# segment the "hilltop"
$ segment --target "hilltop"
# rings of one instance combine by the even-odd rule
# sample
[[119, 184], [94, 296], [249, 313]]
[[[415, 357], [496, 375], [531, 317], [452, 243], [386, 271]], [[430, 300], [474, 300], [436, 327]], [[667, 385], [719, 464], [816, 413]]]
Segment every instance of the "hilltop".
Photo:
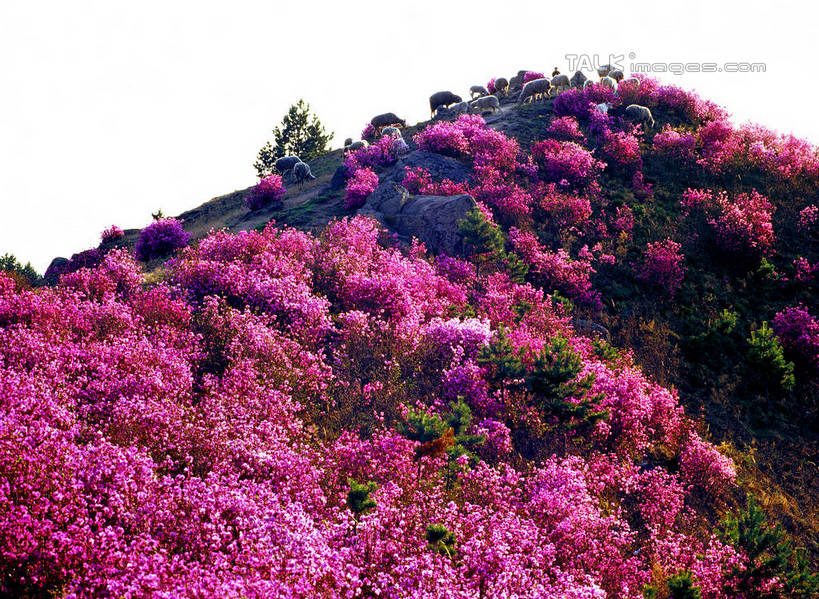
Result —
[[[0, 589], [8, 593], [241, 594], [248, 596], [432, 596], [677, 597], [688, 584], [707, 597], [809, 596], [819, 553], [817, 459], [819, 155], [811, 145], [755, 126], [733, 127], [724, 109], [684, 90], [642, 77], [613, 90], [597, 84], [519, 107], [513, 93], [500, 98], [501, 111], [485, 115], [445, 116], [401, 130], [407, 149], [377, 135], [361, 150], [330, 152], [310, 163], [316, 180], [299, 187], [288, 183], [284, 202], [249, 211], [250, 188], [220, 196], [178, 216], [192, 240], [187, 248], [137, 264], [130, 253], [141, 232], [131, 230], [72, 260], [54, 288], [30, 291], [0, 275], [1, 400], [7, 408], [0, 432], [0, 473], [19, 490], [0, 493], [9, 517], [1, 526]], [[760, 533], [779, 523], [806, 555]], [[637, 125], [626, 116], [630, 103], [650, 108], [654, 122]]]

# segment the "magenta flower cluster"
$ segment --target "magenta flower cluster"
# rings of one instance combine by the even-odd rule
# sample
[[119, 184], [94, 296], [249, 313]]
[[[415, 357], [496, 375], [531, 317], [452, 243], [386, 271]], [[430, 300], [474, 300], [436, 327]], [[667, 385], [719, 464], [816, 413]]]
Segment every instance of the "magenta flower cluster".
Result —
[[[737, 552], [707, 531], [707, 520], [691, 508], [691, 487], [714, 498], [732, 483], [730, 462], [694, 433], [675, 393], [650, 381], [626, 355], [615, 366], [597, 359], [588, 339], [578, 337], [543, 292], [496, 272], [480, 274], [455, 257], [431, 261], [418, 243], [405, 252], [379, 243], [384, 233], [370, 218], [334, 220], [319, 236], [270, 225], [260, 232], [213, 232], [168, 264], [167, 283], [145, 285], [139, 265], [123, 249], [108, 252], [99, 265], [64, 275], [56, 288], [21, 292], [0, 273], [0, 593], [15, 596], [331, 597], [384, 596], [639, 598], [656, 568], [688, 568], [707, 599], [722, 599]], [[610, 416], [592, 429], [584, 443], [525, 468], [519, 466], [519, 438], [536, 440], [547, 425], [524, 389], [500, 394], [479, 356], [502, 331], [527, 364], [557, 335], [567, 338]], [[472, 455], [454, 459], [429, 451], [397, 430], [407, 407], [443, 417], [460, 396], [474, 415], [466, 433], [484, 436]], [[373, 507], [356, 511], [349, 501], [350, 479], [372, 483]], [[661, 449], [680, 459], [680, 472], [636, 466]], [[428, 541], [427, 529], [437, 523], [453, 535], [446, 551]], [[453, 317], [467, 307], [470, 317]]]
[[286, 190], [283, 184], [282, 177], [278, 175], [274, 174], [261, 179], [252, 189], [245, 199], [246, 204], [250, 210], [257, 210], [266, 206], [280, 206], [286, 194]]
[[165, 256], [178, 249], [186, 246], [192, 237], [182, 227], [182, 221], [172, 218], [162, 218], [154, 221], [142, 230], [135, 245], [135, 254], [138, 260], [146, 262], [156, 258]]
[[524, 73], [523, 82], [525, 84], [536, 79], [540, 79], [545, 77], [544, 73], [531, 71], [527, 71]]
[[363, 167], [356, 170], [353, 175], [347, 181], [345, 197], [345, 207], [348, 209], [356, 209], [364, 205], [367, 197], [378, 187], [379, 179], [377, 174], [370, 167]]
[[645, 252], [643, 262], [638, 269], [637, 276], [641, 279], [657, 285], [673, 296], [682, 283], [686, 269], [684, 265], [685, 257], [681, 251], [681, 245], [667, 237], [665, 240], [649, 243]]
[[819, 369], [819, 321], [816, 317], [812, 316], [806, 307], [800, 305], [787, 307], [775, 315], [773, 323], [774, 331], [787, 352], [791, 354], [801, 363], [812, 369]]
[[538, 167], [539, 176], [545, 181], [558, 183], [559, 185], [577, 189], [586, 187], [595, 180], [604, 167], [603, 163], [593, 157], [591, 153], [575, 142], [562, 142], [550, 139], [539, 142], [532, 146], [532, 156], [535, 163]]
[[112, 226], [105, 230], [101, 234], [101, 244], [110, 244], [115, 242], [120, 239], [124, 236], [124, 232], [121, 228], [116, 225], [112, 225]]

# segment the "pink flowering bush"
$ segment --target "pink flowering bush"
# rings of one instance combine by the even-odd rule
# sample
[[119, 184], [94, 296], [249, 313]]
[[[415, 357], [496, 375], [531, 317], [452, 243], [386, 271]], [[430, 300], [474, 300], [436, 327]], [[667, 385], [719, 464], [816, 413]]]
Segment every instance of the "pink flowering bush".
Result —
[[680, 471], [682, 480], [688, 483], [713, 492], [730, 486], [736, 478], [736, 471], [733, 464], [729, 458], [722, 456], [714, 446], [705, 442], [697, 435], [691, 434], [683, 446], [680, 457]]
[[446, 196], [456, 195], [468, 193], [468, 186], [463, 183], [456, 183], [448, 179], [444, 179], [439, 182], [433, 181], [428, 170], [419, 167], [415, 168], [409, 167], [405, 167], [405, 173], [402, 185], [412, 194], [416, 194]]
[[283, 184], [281, 176], [273, 174], [261, 179], [254, 187], [245, 199], [246, 204], [250, 210], [257, 210], [266, 206], [280, 206], [286, 194], [286, 190]]
[[800, 210], [798, 220], [798, 225], [801, 230], [806, 233], [810, 233], [819, 230], [819, 206], [812, 204]]
[[122, 229], [115, 225], [113, 225], [102, 232], [101, 237], [101, 244], [110, 244], [114, 243], [123, 237], [124, 233]]
[[393, 143], [394, 139], [388, 136], [385, 136], [369, 146], [345, 153], [342, 164], [345, 168], [348, 177], [353, 176], [358, 169], [367, 168], [372, 170], [392, 164], [396, 161], [397, 157], [396, 151]]
[[490, 94], [494, 94], [496, 92], [495, 83], [496, 78], [493, 77], [488, 81], [486, 86], [487, 90]]
[[595, 159], [592, 154], [579, 145], [573, 142], [561, 142], [554, 140], [545, 140], [532, 145], [532, 156], [537, 165], [540, 177], [547, 182], [554, 182], [560, 185], [575, 188], [582, 188], [594, 181], [603, 168], [603, 163]]
[[363, 167], [355, 171], [354, 175], [347, 182], [345, 197], [345, 207], [348, 209], [356, 209], [364, 205], [366, 199], [378, 186], [379, 178], [371, 168]]
[[361, 135], [361, 139], [371, 143], [376, 138], [377, 132], [374, 126], [369, 122], [362, 131]]
[[659, 133], [655, 134], [652, 140], [653, 150], [659, 155], [670, 160], [679, 162], [685, 164], [691, 164], [696, 160], [695, 147], [697, 139], [694, 133], [674, 129], [670, 125], [666, 125]]
[[787, 307], [775, 315], [773, 323], [774, 331], [786, 351], [794, 355], [799, 362], [813, 369], [819, 369], [819, 322], [803, 305]]
[[542, 72], [528, 71], [524, 73], [523, 83], [525, 84], [532, 80], [544, 78], [545, 76]]
[[644, 259], [638, 270], [637, 277], [654, 284], [666, 291], [673, 297], [682, 282], [686, 269], [683, 265], [685, 258], [681, 251], [681, 245], [668, 238], [662, 241], [649, 243], [645, 252]]
[[554, 119], [547, 130], [547, 132], [560, 141], [570, 141], [580, 143], [585, 142], [585, 137], [578, 125], [577, 118], [570, 116], [566, 116]]
[[622, 131], [606, 131], [603, 136], [602, 140], [602, 144], [599, 149], [599, 155], [605, 163], [606, 162], [610, 169], [622, 171], [632, 174], [642, 168], [642, 160], [640, 152], [639, 141], [635, 135]]
[[187, 245], [191, 236], [182, 227], [182, 221], [172, 218], [162, 218], [155, 221], [142, 230], [135, 245], [135, 254], [138, 260], [146, 262], [155, 258], [164, 256]]

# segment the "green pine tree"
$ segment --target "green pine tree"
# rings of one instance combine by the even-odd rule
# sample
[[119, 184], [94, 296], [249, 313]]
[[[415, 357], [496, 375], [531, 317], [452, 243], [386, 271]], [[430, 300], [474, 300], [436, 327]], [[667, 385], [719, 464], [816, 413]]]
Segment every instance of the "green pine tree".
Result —
[[0, 271], [6, 271], [15, 272], [21, 275], [33, 286], [40, 277], [30, 262], [22, 265], [14, 254], [6, 253], [0, 257]]
[[479, 365], [488, 367], [487, 380], [492, 388], [500, 390], [502, 403], [506, 406], [506, 398], [507, 390], [517, 387], [524, 374], [524, 367], [522, 361], [522, 350], [515, 350], [509, 340], [503, 327], [500, 327], [487, 346], [483, 347], [478, 358]]
[[[789, 540], [779, 525], [771, 528], [762, 509], [758, 507], [753, 498], [749, 496], [746, 508], [734, 516], [729, 514], [723, 522], [723, 537], [744, 555], [742, 562], [734, 568], [734, 579], [730, 590], [748, 599], [760, 599], [801, 598], [815, 597], [819, 589], [819, 575], [812, 572], [803, 551], [794, 551]], [[777, 577], [783, 584], [781, 589], [776, 588], [768, 590], [765, 582]]]
[[432, 549], [451, 558], [455, 552], [455, 537], [443, 524], [432, 524], [427, 526], [425, 534], [425, 538]]
[[348, 484], [350, 488], [347, 495], [347, 503], [348, 507], [357, 519], [376, 507], [376, 501], [370, 496], [377, 488], [377, 484], [372, 481], [362, 484], [359, 483], [353, 479], [348, 479]]
[[473, 261], [476, 265], [476, 272], [480, 273], [481, 268], [496, 262], [504, 253], [504, 235], [498, 226], [491, 224], [476, 206], [458, 223], [459, 231], [462, 236], [465, 252]]
[[535, 397], [539, 407], [545, 414], [556, 416], [572, 428], [582, 424], [591, 425], [608, 416], [607, 411], [599, 409], [598, 404], [601, 396], [589, 394], [595, 379], [593, 375], [577, 378], [582, 369], [582, 359], [570, 347], [566, 338], [562, 336], [556, 336], [536, 357], [532, 368], [526, 375], [526, 387]]
[[670, 593], [670, 599], [701, 599], [701, 590], [693, 583], [690, 572], [686, 571], [682, 571], [668, 578], [667, 583]]
[[297, 104], [291, 106], [279, 126], [273, 127], [273, 142], [267, 142], [259, 151], [254, 166], [260, 179], [275, 172], [275, 160], [287, 155], [295, 155], [305, 161], [311, 160], [327, 151], [329, 142], [333, 135], [332, 131], [328, 134], [318, 118], [310, 113], [310, 105], [301, 98]]
[[763, 322], [761, 328], [751, 331], [751, 336], [747, 341], [749, 345], [747, 356], [751, 370], [759, 376], [767, 392], [771, 387], [787, 392], [792, 391], [795, 385], [794, 364], [786, 360], [780, 342], [767, 322]]

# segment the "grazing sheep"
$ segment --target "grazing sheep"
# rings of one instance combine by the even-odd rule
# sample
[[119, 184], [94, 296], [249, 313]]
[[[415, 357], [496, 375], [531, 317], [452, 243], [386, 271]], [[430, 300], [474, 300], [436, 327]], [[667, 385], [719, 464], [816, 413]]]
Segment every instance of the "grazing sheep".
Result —
[[496, 94], [505, 98], [508, 94], [509, 86], [509, 81], [505, 78], [502, 77], [495, 80], [495, 86]]
[[401, 133], [399, 129], [393, 126], [389, 126], [383, 128], [381, 132], [382, 136], [391, 136], [395, 138], [399, 138], [402, 137]]
[[351, 138], [346, 138], [343, 145], [344, 145], [345, 148], [353, 143], [353, 139]]
[[653, 128], [655, 123], [651, 112], [648, 107], [636, 104], [631, 104], [625, 108], [625, 116], [630, 120], [641, 123], [649, 128]]
[[598, 66], [597, 71], [598, 75], [602, 78], [607, 76], [612, 70], [615, 70], [613, 66], [608, 64]]
[[624, 79], [624, 74], [622, 70], [616, 69], [609, 72], [608, 76], [614, 79], [619, 83], [620, 82]]
[[641, 81], [639, 78], [635, 77], [631, 77], [631, 78], [624, 80], [624, 83], [632, 84], [636, 86], [640, 85]]
[[551, 84], [551, 88], [555, 90], [555, 95], [557, 95], [562, 91], [570, 87], [570, 81], [568, 76], [563, 74], [559, 74], [551, 79], [550, 86]]
[[279, 172], [283, 174], [287, 171], [293, 168], [297, 163], [301, 162], [300, 158], [296, 156], [290, 155], [292, 156], [287, 156], [277, 159], [275, 163], [275, 167]]
[[524, 84], [524, 78], [526, 73], [530, 71], [527, 70], [519, 70], [516, 75], [511, 78], [509, 83], [510, 90], [521, 89]]
[[[467, 101], [463, 101], [450, 106], [448, 110], [450, 115], [455, 116], [453, 115], [467, 114], [471, 103]], [[481, 96], [484, 97], [490, 97], [488, 96]]]
[[518, 98], [518, 104], [521, 104], [530, 98], [534, 101], [540, 98], [549, 96], [551, 84], [550, 80], [546, 78], [541, 78], [530, 81], [524, 85]]
[[399, 125], [402, 127], [406, 127], [406, 121], [398, 117], [392, 112], [380, 114], [372, 118], [370, 122], [373, 127], [380, 132], [382, 128], [390, 125], [395, 126]]
[[369, 146], [369, 143], [365, 140], [357, 140], [345, 146], [344, 149], [345, 152], [350, 151], [354, 151]]
[[570, 81], [572, 87], [579, 88], [583, 88], [588, 80], [586, 76], [580, 71], [576, 71], [572, 77]]
[[609, 111], [613, 106], [614, 105], [608, 102], [606, 102], [595, 105], [595, 109], [600, 112], [607, 114]]
[[610, 88], [616, 92], [617, 88], [617, 81], [611, 77], [605, 76], [601, 78], [600, 83], [603, 87]]
[[589, 79], [590, 80], [586, 80], [583, 85], [583, 89], [585, 89], [595, 84], [595, 82], [594, 81]]
[[496, 96], [487, 96], [476, 99], [469, 104], [469, 113], [477, 112], [481, 112], [489, 110], [493, 112], [501, 110], [499, 100]]
[[429, 99], [431, 114], [432, 118], [435, 114], [436, 110], [440, 107], [447, 107], [451, 105], [462, 101], [461, 97], [449, 91], [440, 91], [431, 95]]
[[410, 148], [404, 139], [399, 137], [394, 140], [392, 144], [392, 149], [395, 154], [400, 156], [406, 154], [410, 152]]
[[489, 95], [488, 90], [483, 86], [478, 85], [474, 85], [470, 87], [470, 92], [471, 100], [473, 100], [477, 97], [481, 97]]
[[304, 182], [315, 180], [316, 178], [312, 173], [310, 167], [307, 163], [300, 161], [293, 166], [293, 176], [295, 181], [299, 186], [301, 188]]

